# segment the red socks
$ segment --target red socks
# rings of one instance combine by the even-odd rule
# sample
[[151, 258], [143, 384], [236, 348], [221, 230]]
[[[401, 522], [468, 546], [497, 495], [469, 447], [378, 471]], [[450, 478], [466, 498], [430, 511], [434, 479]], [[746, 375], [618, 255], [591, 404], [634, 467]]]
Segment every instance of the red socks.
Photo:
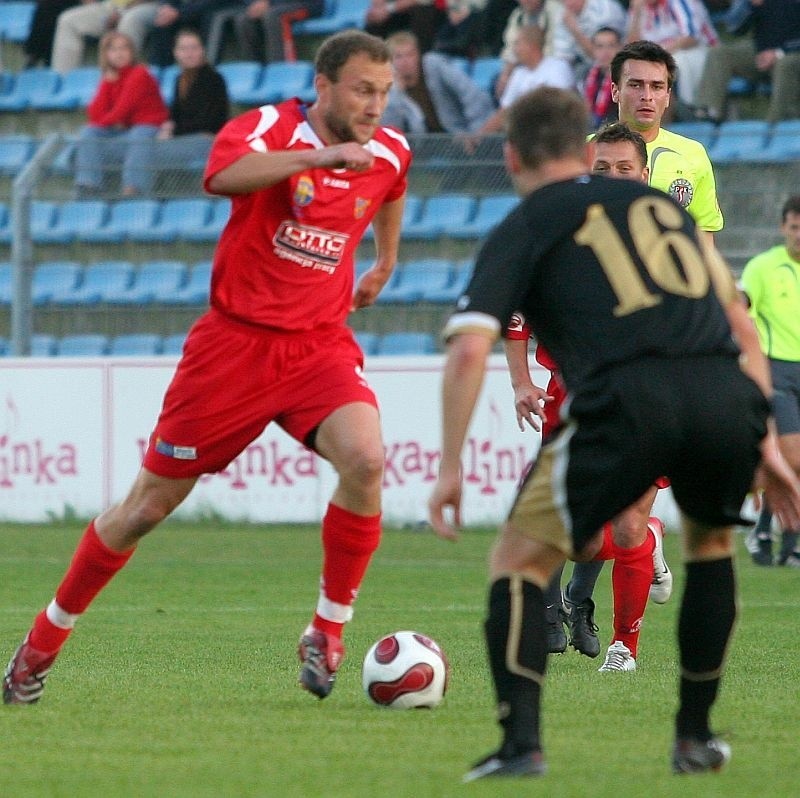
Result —
[[[53, 652], [59, 649], [70, 633], [76, 616], [84, 612], [94, 598], [131, 557], [135, 549], [124, 552], [117, 552], [107, 547], [98, 537], [92, 520], [87, 528], [74, 554], [70, 565], [56, 593], [55, 600], [56, 607], [43, 611], [36, 617], [29, 639], [30, 647], [43, 652]], [[52, 621], [56, 614], [60, 616], [57, 622]]]
[[614, 546], [614, 565], [612, 571], [612, 585], [614, 601], [614, 628], [613, 641], [620, 640], [631, 650], [632, 657], [636, 657], [639, 635], [653, 577], [653, 563], [652, 556], [655, 545], [653, 535], [648, 530], [647, 539], [639, 546], [628, 550]]
[[322, 524], [323, 564], [321, 582], [321, 593], [313, 623], [314, 628], [340, 638], [344, 624], [352, 615], [352, 606], [372, 555], [379, 543], [381, 531], [381, 515], [367, 516], [357, 515], [330, 503]]

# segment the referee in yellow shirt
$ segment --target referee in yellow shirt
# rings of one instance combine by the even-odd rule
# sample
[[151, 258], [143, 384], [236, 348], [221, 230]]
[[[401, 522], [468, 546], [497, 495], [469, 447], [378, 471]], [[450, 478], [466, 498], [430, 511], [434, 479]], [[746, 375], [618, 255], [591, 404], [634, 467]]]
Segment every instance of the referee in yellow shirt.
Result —
[[[749, 311], [757, 329], [762, 350], [769, 360], [774, 388], [774, 412], [782, 454], [795, 471], [800, 474], [800, 195], [794, 195], [783, 204], [781, 230], [785, 243], [773, 247], [751, 259], [746, 265], [740, 283], [749, 302]], [[753, 561], [760, 565], [771, 566], [773, 562], [771, 527], [773, 515], [765, 504], [749, 542]], [[798, 531], [783, 529], [777, 564], [800, 568], [800, 553], [797, 549]]]

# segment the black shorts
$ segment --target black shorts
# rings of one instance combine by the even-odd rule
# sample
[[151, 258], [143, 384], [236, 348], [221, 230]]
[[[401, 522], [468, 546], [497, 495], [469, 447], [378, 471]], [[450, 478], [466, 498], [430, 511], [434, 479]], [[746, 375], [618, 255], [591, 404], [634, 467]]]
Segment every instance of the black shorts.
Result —
[[571, 554], [580, 551], [601, 526], [639, 498], [662, 474], [670, 479], [675, 500], [684, 513], [700, 523], [716, 526], [744, 523], [739, 514], [760, 458], [759, 444], [765, 433], [770, 406], [756, 384], [740, 370], [737, 357], [717, 355], [676, 359], [646, 358], [610, 369], [579, 394], [568, 400], [568, 419], [562, 431], [543, 448], [533, 470], [521, 488], [508, 520], [516, 529]]
[[785, 361], [769, 359], [774, 392], [773, 408], [778, 434], [783, 435], [800, 433], [800, 362]]

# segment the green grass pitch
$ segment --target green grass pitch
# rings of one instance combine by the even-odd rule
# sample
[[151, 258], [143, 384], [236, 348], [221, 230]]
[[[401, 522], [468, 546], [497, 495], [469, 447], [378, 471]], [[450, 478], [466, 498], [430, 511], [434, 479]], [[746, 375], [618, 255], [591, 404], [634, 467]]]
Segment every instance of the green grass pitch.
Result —
[[[481, 633], [484, 612], [486, 557], [494, 532], [470, 529], [455, 546], [423, 532], [387, 531], [363, 586], [346, 638], [348, 654], [331, 697], [320, 702], [297, 687], [296, 641], [315, 604], [320, 556], [317, 528], [309, 526], [264, 527], [169, 522], [146, 539], [127, 568], [105, 590], [82, 619], [55, 666], [40, 704], [32, 707], [0, 707], [4, 754], [0, 771], [0, 796], [45, 798], [320, 797], [446, 798], [450, 796], [655, 797], [797, 795], [795, 765], [800, 722], [798, 718], [800, 573], [785, 569], [760, 569], [750, 563], [739, 535], [739, 621], [713, 724], [733, 744], [733, 760], [725, 772], [697, 777], [672, 777], [667, 763], [676, 698], [675, 621], [682, 580], [676, 535], [668, 535], [665, 548], [676, 575], [676, 594], [666, 606], [649, 606], [640, 644], [639, 670], [631, 674], [598, 674], [599, 663], [572, 652], [551, 658], [544, 705], [544, 740], [550, 773], [539, 780], [459, 783], [466, 766], [495, 747], [498, 737]], [[49, 600], [82, 530], [76, 523], [41, 526], [0, 526], [0, 657], [10, 656], [36, 613]], [[451, 661], [451, 685], [444, 703], [436, 710], [394, 711], [371, 706], [360, 689], [360, 663], [366, 649], [381, 635], [406, 627], [438, 639]], [[595, 596], [604, 647], [610, 630], [610, 567], [605, 568]]]

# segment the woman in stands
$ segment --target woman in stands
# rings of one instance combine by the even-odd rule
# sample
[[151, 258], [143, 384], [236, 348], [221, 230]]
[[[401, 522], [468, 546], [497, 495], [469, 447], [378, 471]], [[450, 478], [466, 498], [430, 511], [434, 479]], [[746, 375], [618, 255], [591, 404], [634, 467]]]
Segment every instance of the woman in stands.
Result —
[[123, 196], [134, 196], [147, 193], [152, 185], [152, 170], [148, 168], [152, 143], [160, 127], [168, 119], [168, 111], [161, 95], [158, 83], [146, 67], [138, 63], [134, 44], [129, 37], [118, 32], [109, 32], [100, 40], [99, 59], [102, 77], [95, 95], [87, 108], [88, 125], [82, 129], [77, 149], [76, 184], [78, 196], [92, 195], [103, 190], [104, 175], [112, 162], [122, 160], [122, 176], [121, 183]]

